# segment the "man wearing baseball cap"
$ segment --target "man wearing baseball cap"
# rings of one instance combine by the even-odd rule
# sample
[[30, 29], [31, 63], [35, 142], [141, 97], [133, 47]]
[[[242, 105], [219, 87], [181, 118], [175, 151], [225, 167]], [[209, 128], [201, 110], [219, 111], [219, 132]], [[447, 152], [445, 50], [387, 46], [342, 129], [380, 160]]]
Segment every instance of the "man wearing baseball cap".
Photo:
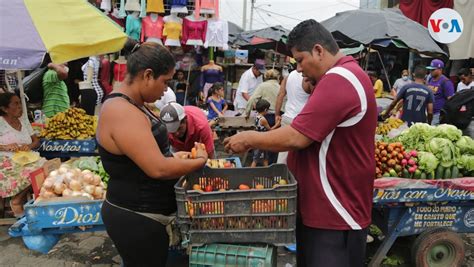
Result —
[[439, 125], [440, 121], [440, 112], [444, 105], [447, 100], [453, 96], [454, 92], [454, 87], [451, 81], [443, 74], [444, 62], [439, 59], [434, 59], [426, 68], [430, 70], [430, 75], [427, 81], [427, 86], [432, 90], [434, 95], [434, 99], [433, 116], [432, 125]]
[[182, 106], [175, 102], [171, 102], [163, 107], [160, 112], [160, 116], [167, 128], [169, 135], [170, 145], [177, 151], [190, 151], [194, 146], [195, 142], [202, 143], [206, 146], [206, 150], [210, 158], [213, 158], [214, 154], [214, 143], [212, 131], [208, 123], [207, 118], [202, 110], [193, 106]]
[[262, 75], [266, 72], [264, 59], [257, 59], [252, 67], [243, 73], [239, 81], [239, 84], [234, 101], [235, 110], [239, 110], [242, 114], [244, 112], [248, 101], [257, 87], [263, 82]]

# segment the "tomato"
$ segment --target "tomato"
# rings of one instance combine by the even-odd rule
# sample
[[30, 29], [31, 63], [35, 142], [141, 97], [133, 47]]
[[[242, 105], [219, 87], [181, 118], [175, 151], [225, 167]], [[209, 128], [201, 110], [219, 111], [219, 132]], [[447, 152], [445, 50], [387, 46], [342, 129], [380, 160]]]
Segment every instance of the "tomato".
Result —
[[211, 185], [207, 185], [204, 190], [206, 192], [212, 192], [213, 191], [213, 187]]

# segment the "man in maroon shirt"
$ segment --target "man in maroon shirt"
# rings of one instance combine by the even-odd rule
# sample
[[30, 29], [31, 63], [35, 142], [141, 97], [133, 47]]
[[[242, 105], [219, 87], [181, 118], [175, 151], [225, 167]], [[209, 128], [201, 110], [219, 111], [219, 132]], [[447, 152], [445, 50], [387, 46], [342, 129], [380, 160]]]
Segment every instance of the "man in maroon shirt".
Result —
[[364, 266], [367, 229], [371, 221], [373, 180], [375, 175], [374, 138], [377, 119], [375, 99], [370, 79], [353, 58], [342, 54], [332, 36], [324, 27], [314, 20], [307, 20], [296, 26], [289, 35], [288, 45], [298, 64], [298, 70], [306, 77], [318, 82], [301, 113], [296, 117], [291, 125], [263, 133], [249, 131], [240, 133], [225, 140], [226, 150], [240, 152], [250, 149], [262, 149], [276, 152], [289, 151], [288, 166], [298, 181], [298, 222], [296, 231], [298, 252], [297, 259], [297, 266], [329, 266], [333, 267]]
[[202, 143], [206, 146], [206, 150], [210, 158], [214, 158], [214, 141], [212, 131], [207, 120], [207, 118], [202, 110], [193, 106], [184, 106], [184, 107], [177, 103], [171, 102], [164, 106], [160, 112], [160, 116], [166, 126], [169, 133], [169, 138], [171, 146], [177, 151], [185, 151], [190, 152], [194, 146], [195, 142]]

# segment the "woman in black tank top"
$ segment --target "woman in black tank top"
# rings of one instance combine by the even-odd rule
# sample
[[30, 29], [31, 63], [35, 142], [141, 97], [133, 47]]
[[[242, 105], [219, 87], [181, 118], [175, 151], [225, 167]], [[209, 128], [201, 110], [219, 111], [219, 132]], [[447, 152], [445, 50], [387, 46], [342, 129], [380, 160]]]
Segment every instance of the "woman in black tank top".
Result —
[[105, 170], [110, 174], [107, 195], [102, 208], [102, 216], [107, 232], [121, 256], [125, 266], [166, 266], [169, 238], [163, 223], [152, 218], [168, 216], [176, 212], [176, 203], [173, 187], [178, 177], [202, 168], [207, 160], [207, 152], [199, 145], [195, 145], [198, 151], [196, 159], [182, 159], [184, 152], [174, 155], [170, 153], [167, 129], [161, 120], [145, 107], [144, 103], [154, 102], [162, 96], [167, 87], [167, 82], [173, 77], [175, 62], [169, 51], [163, 46], [152, 43], [145, 43], [140, 46], [127, 43], [125, 48], [132, 51], [128, 58], [127, 67], [128, 71], [126, 82], [116, 91], [109, 95], [102, 106], [97, 133], [100, 154]]

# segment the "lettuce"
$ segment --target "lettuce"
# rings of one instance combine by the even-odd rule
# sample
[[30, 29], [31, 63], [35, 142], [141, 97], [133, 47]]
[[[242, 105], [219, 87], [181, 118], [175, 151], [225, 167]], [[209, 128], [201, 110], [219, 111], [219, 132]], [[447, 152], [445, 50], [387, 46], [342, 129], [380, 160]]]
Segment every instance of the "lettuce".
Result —
[[474, 155], [469, 155], [465, 154], [467, 155], [462, 155], [458, 160], [458, 168], [468, 172], [474, 172]]
[[455, 126], [447, 124], [441, 124], [433, 129], [433, 137], [445, 138], [455, 142], [461, 138], [462, 136], [462, 131], [455, 127]]
[[411, 150], [415, 149], [416, 150], [421, 151], [425, 150], [425, 145], [433, 136], [434, 131], [435, 127], [425, 123], [415, 123], [408, 129], [402, 132], [398, 139], [403, 143], [405, 147]]
[[461, 154], [469, 154], [474, 155], [474, 140], [471, 138], [467, 136], [463, 136], [456, 142], [456, 146], [460, 149]]
[[422, 152], [418, 152], [418, 165], [419, 169], [427, 173], [430, 173], [434, 171], [437, 167], [439, 162], [435, 155], [429, 152], [425, 152], [421, 151]]
[[458, 148], [454, 146], [454, 145], [449, 139], [441, 138], [433, 138], [430, 142], [426, 144], [426, 150], [434, 154], [438, 159], [443, 167], [448, 168], [456, 164], [456, 160], [460, 154]]

